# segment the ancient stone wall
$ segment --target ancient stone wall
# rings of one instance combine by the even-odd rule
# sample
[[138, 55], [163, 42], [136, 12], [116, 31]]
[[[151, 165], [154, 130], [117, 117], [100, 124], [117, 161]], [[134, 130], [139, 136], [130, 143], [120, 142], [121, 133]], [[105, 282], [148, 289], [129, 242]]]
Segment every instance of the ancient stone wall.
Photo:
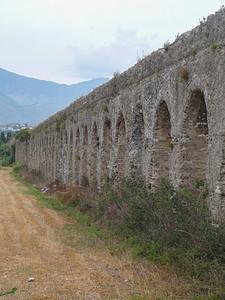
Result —
[[118, 179], [133, 173], [141, 177], [155, 188], [161, 177], [168, 178], [176, 187], [191, 187], [196, 178], [205, 179], [209, 190], [209, 206], [215, 219], [224, 218], [225, 208], [225, 8], [213, 15], [209, 16], [207, 20], [191, 31], [183, 34], [172, 44], [151, 54], [123, 73], [116, 75], [107, 83], [95, 89], [92, 93], [77, 100], [64, 110], [51, 117], [32, 130], [30, 140], [26, 143], [16, 143], [16, 161], [20, 161], [26, 164], [29, 170], [36, 170], [46, 177], [46, 182], [51, 182], [57, 179], [68, 185], [78, 184], [83, 185], [96, 181], [99, 185], [108, 177], [114, 176]]

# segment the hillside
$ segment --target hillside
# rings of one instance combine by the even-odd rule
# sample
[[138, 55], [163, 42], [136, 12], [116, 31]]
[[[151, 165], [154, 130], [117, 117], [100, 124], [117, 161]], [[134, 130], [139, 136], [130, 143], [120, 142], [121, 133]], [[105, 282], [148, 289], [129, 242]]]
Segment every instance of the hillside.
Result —
[[73, 101], [82, 96], [92, 91], [92, 89], [108, 81], [108, 78], [98, 78], [72, 85], [60, 84], [53, 82], [26, 77], [10, 72], [0, 68], [0, 124], [15, 122], [19, 122], [23, 123], [25, 122], [37, 124], [56, 112], [69, 105]]

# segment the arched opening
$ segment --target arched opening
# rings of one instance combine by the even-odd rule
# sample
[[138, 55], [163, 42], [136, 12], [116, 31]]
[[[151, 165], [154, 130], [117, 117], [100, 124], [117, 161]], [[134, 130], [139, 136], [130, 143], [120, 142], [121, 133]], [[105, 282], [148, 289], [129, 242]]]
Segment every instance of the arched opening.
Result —
[[207, 114], [207, 110], [206, 106], [203, 91], [197, 90], [192, 93], [189, 104], [185, 112], [185, 120], [183, 128], [184, 136], [184, 145], [183, 158], [183, 170], [182, 170], [184, 181], [184, 185], [193, 187], [193, 184], [196, 178], [201, 179], [205, 179], [206, 175], [207, 144], [208, 129]]
[[49, 159], [48, 155], [49, 143], [49, 137], [45, 135], [45, 148], [44, 152], [45, 158], [45, 167], [44, 171], [45, 170], [44, 172], [45, 178], [48, 178], [49, 170]]
[[83, 141], [82, 162], [82, 170], [81, 185], [86, 186], [88, 186], [89, 182], [88, 180], [87, 163], [87, 159], [88, 141], [88, 133], [87, 126], [84, 127], [83, 136]]
[[57, 134], [55, 134], [53, 138], [53, 144], [52, 148], [53, 156], [53, 176], [54, 182], [57, 178], [58, 180], [58, 156], [57, 141]]
[[65, 165], [64, 167], [65, 162], [64, 153], [65, 149], [65, 145], [64, 140], [65, 142], [64, 135], [62, 132], [59, 132], [58, 139], [59, 139], [59, 143], [58, 160], [58, 170], [59, 178], [60, 182], [65, 183], [64, 180], [64, 171]]
[[51, 180], [54, 180], [54, 136], [52, 136], [51, 139], [51, 145], [49, 151], [50, 149], [51, 164], [51, 171], [50, 169], [51, 175]]
[[80, 163], [81, 158], [80, 155], [80, 132], [78, 127], [76, 134], [75, 147], [75, 159], [74, 172], [75, 170], [74, 175], [74, 180], [75, 184], [79, 185], [79, 179]]
[[120, 114], [117, 121], [116, 130], [116, 140], [117, 152], [116, 163], [114, 166], [114, 172], [116, 176], [116, 179], [119, 180], [125, 177], [126, 171], [126, 131], [125, 122], [124, 118], [122, 114]]
[[45, 150], [46, 146], [45, 141], [45, 139], [42, 135], [41, 142], [42, 140], [41, 145], [42, 143], [41, 152], [41, 172], [43, 175], [43, 177], [46, 173], [46, 163]]
[[101, 177], [101, 182], [105, 182], [103, 181], [108, 177], [110, 173], [109, 171], [110, 157], [110, 153], [112, 144], [111, 131], [111, 124], [110, 120], [106, 119], [104, 123], [103, 130], [103, 139], [102, 156], [102, 160]]
[[73, 184], [73, 155], [74, 157], [73, 152], [73, 131], [71, 128], [69, 136], [68, 149], [68, 177], [67, 182], [69, 185]]
[[62, 161], [61, 160], [62, 164], [61, 175], [62, 181], [65, 185], [67, 181], [67, 173], [68, 157], [68, 141], [67, 132], [65, 131], [63, 132], [62, 133], [62, 138], [61, 136], [62, 142], [62, 153], [61, 157]]
[[91, 145], [91, 180], [92, 182], [96, 182], [97, 180], [97, 162], [99, 146], [99, 138], [98, 134], [97, 125], [95, 121], [92, 127]]
[[48, 143], [48, 178], [52, 180], [52, 138], [50, 135]]
[[144, 123], [143, 112], [141, 104], [137, 104], [139, 105], [136, 105], [133, 111], [131, 122], [131, 131], [132, 129], [131, 136], [131, 147], [133, 155], [132, 154], [131, 161], [131, 172], [140, 177], [144, 173], [142, 172], [143, 168], [143, 164], [144, 148], [145, 148], [144, 141]]
[[152, 163], [152, 182], [153, 186], [157, 186], [159, 183], [161, 178], [169, 179], [170, 160], [170, 156], [172, 151], [173, 146], [171, 142], [171, 129], [170, 114], [167, 105], [165, 101], [164, 101], [159, 104], [156, 113], [156, 119], [153, 134], [153, 140]]
[[41, 169], [41, 161], [42, 147], [42, 141], [40, 135], [38, 138], [38, 170], [40, 173]]

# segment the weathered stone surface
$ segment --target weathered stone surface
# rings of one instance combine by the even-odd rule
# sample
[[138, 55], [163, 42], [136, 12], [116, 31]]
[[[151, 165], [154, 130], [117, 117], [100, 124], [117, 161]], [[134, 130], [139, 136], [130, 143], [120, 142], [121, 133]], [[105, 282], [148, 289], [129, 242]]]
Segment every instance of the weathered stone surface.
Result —
[[197, 178], [206, 180], [209, 191], [209, 206], [214, 218], [220, 220], [224, 218], [225, 206], [225, 28], [225, 9], [223, 8], [214, 15], [209, 16], [206, 21], [191, 31], [183, 34], [172, 44], [166, 49], [159, 49], [123, 73], [114, 77], [111, 81], [97, 88], [90, 94], [77, 100], [64, 110], [51, 117], [42, 123], [32, 131], [32, 136], [28, 143], [16, 143], [16, 161], [20, 161], [26, 164], [29, 170], [35, 170], [43, 174], [48, 182], [58, 179], [67, 185], [78, 184], [84, 185], [88, 182], [97, 181], [100, 185], [107, 176], [115, 176], [121, 178], [132, 173], [136, 173], [155, 187], [161, 177], [169, 178], [176, 188], [193, 186], [193, 181]]

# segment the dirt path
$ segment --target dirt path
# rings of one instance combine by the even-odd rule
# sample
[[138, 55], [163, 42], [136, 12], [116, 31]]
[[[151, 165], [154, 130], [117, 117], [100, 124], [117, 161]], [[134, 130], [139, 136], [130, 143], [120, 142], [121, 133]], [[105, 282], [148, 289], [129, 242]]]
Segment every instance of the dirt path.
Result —
[[[149, 294], [154, 300], [156, 295], [160, 296], [165, 295], [169, 300], [173, 296], [180, 299], [188, 299], [188, 287], [184, 284], [174, 275], [150, 265], [135, 264], [127, 257], [120, 258], [113, 257], [107, 250], [85, 249], [81, 253], [64, 243], [63, 233], [65, 226], [75, 222], [57, 213], [44, 208], [31, 196], [19, 192], [23, 187], [10, 176], [10, 169], [0, 170], [0, 293], [8, 291], [14, 287], [18, 289], [15, 295], [4, 296], [0, 299], [17, 299], [21, 300], [46, 299], [128, 299], [133, 295], [140, 295]], [[28, 277], [35, 277], [34, 282], [28, 282]]]

